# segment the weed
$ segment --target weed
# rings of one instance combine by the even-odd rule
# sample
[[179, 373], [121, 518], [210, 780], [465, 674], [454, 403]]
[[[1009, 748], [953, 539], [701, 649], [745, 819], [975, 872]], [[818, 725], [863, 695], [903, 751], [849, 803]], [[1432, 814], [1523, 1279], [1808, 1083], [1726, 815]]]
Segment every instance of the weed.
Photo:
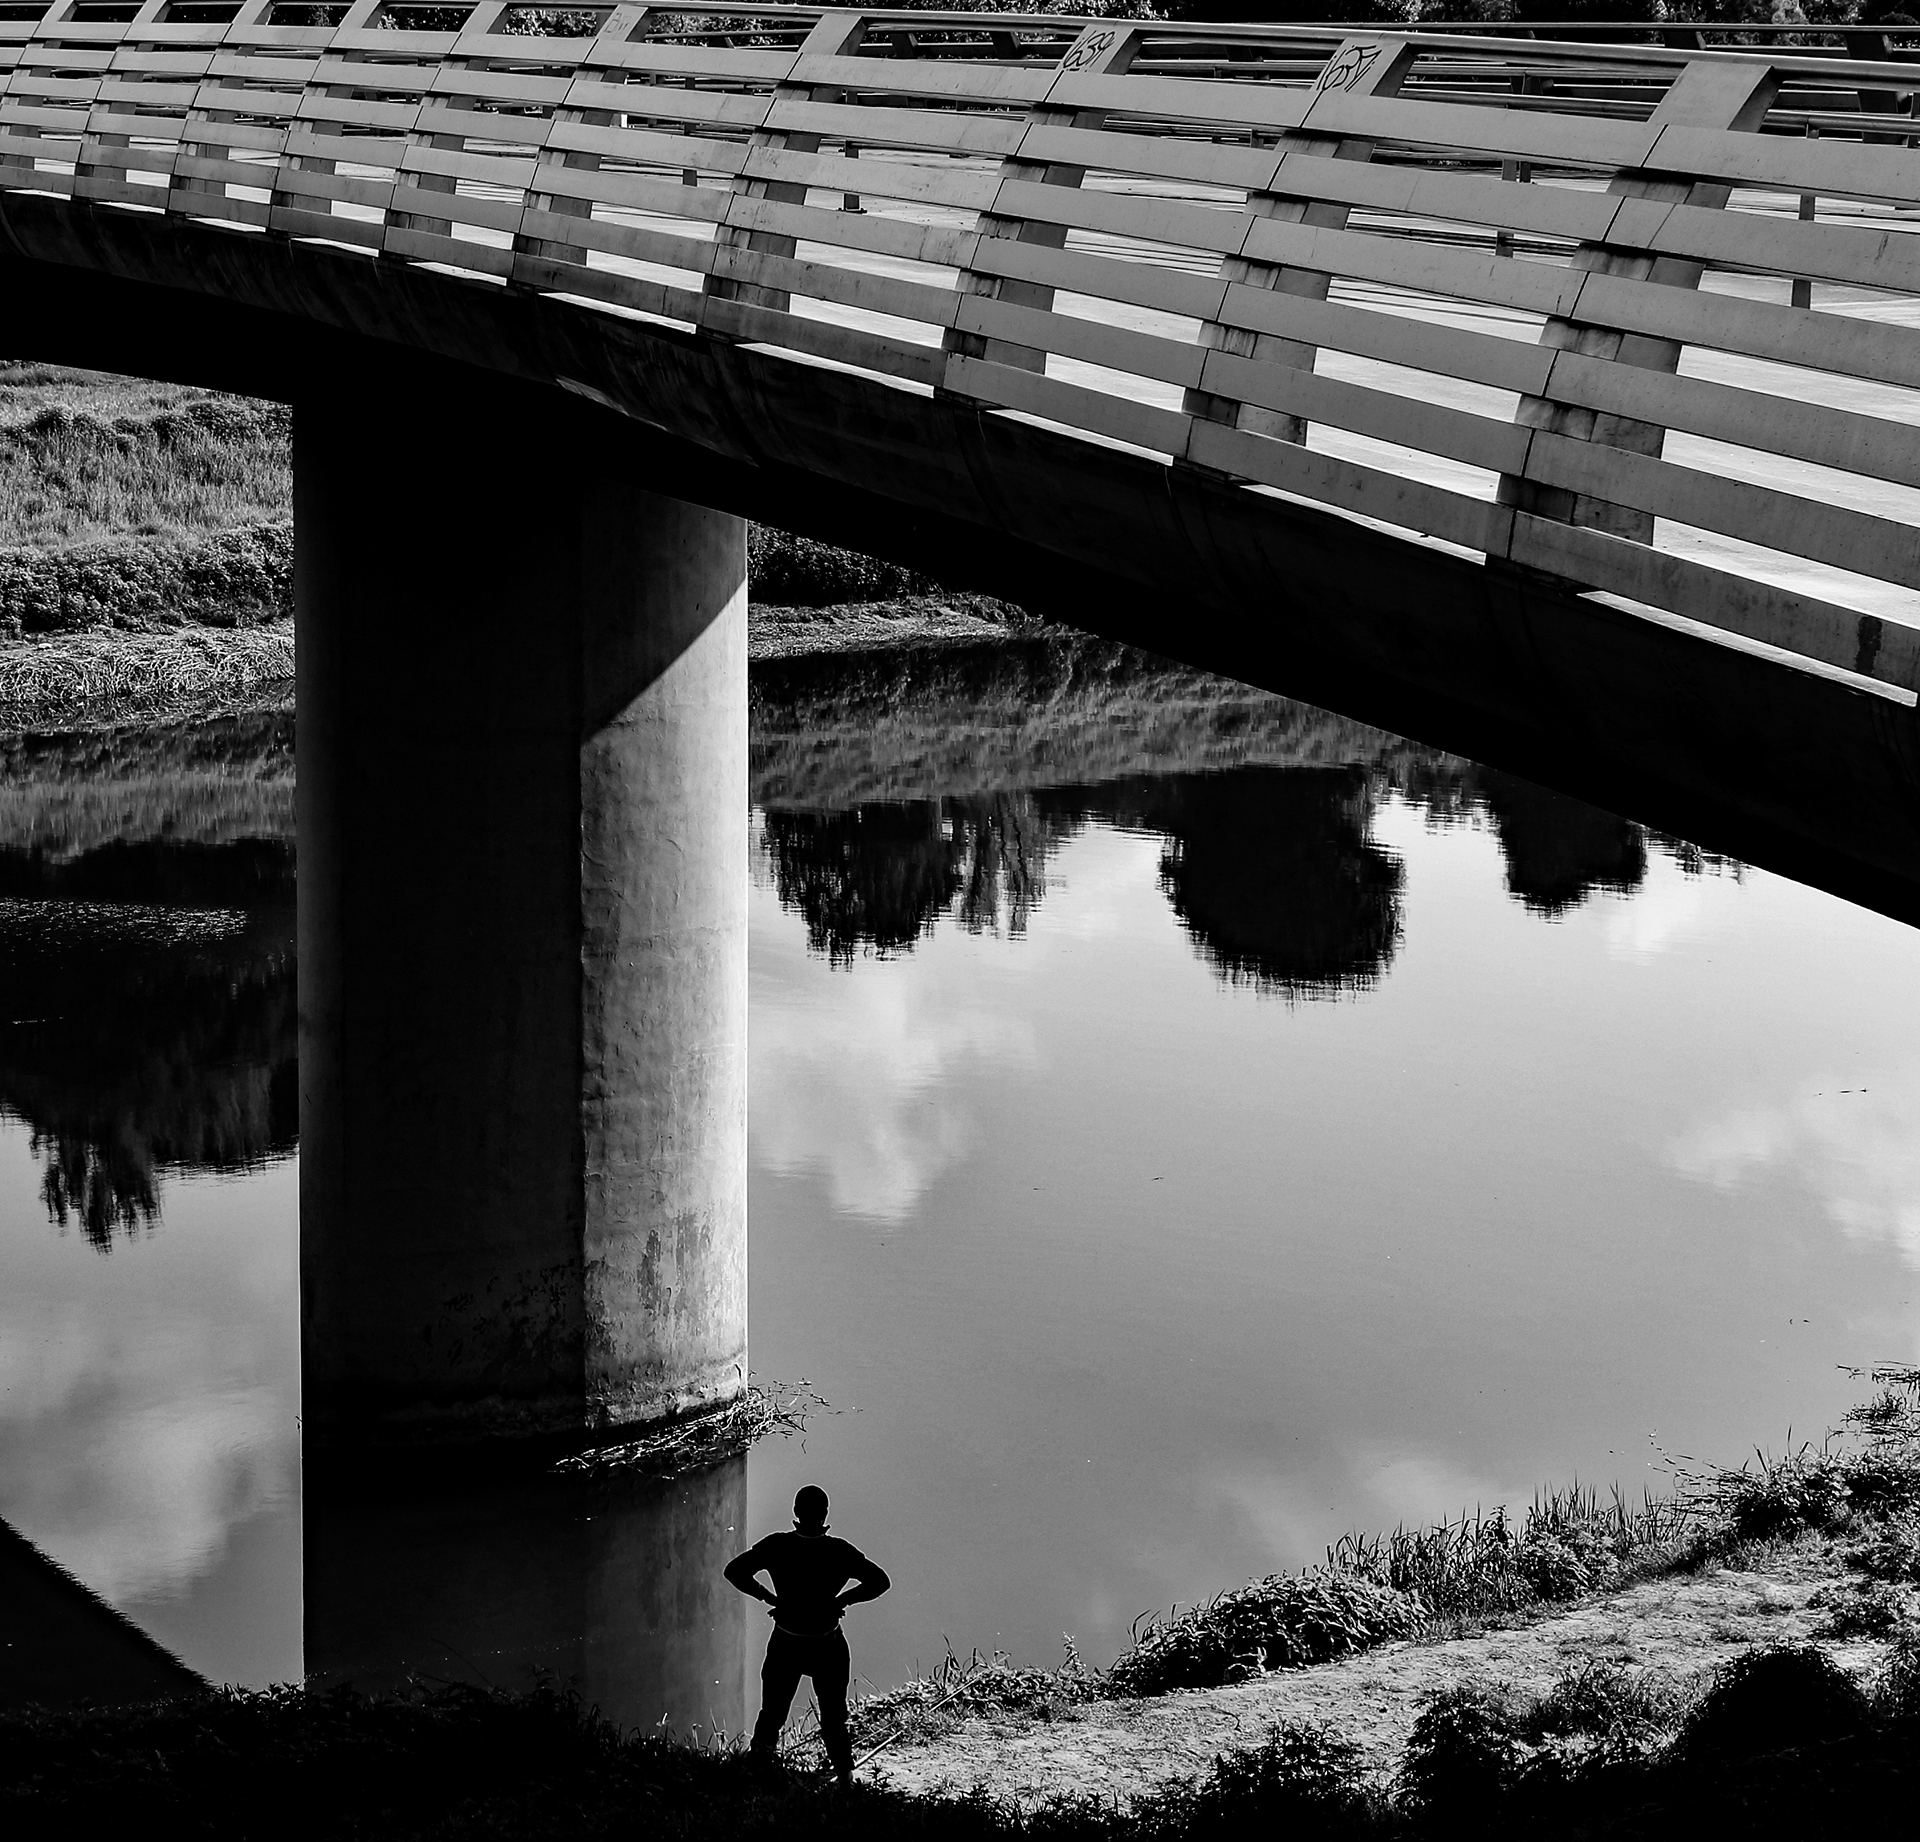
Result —
[[1756, 1450], [1754, 1470], [1744, 1463], [1738, 1471], [1721, 1473], [1712, 1485], [1726, 1541], [1768, 1541], [1805, 1532], [1831, 1530], [1845, 1523], [1849, 1508], [1845, 1464], [1826, 1449], [1816, 1451], [1806, 1443], [1775, 1460]]
[[1193, 1786], [1175, 1786], [1136, 1811], [1130, 1828], [1143, 1838], [1229, 1834], [1282, 1834], [1292, 1837], [1365, 1833], [1382, 1824], [1385, 1801], [1365, 1781], [1360, 1750], [1319, 1725], [1285, 1724], [1275, 1727], [1260, 1746], [1216, 1757], [1208, 1772]]

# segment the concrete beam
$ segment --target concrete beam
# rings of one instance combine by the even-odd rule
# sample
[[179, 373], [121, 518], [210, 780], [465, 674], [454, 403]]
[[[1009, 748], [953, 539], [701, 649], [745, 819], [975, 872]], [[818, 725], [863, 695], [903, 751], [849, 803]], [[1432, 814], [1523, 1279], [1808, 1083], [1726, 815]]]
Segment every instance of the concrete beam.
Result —
[[349, 373], [322, 378], [295, 402], [303, 1387], [310, 1444], [544, 1434], [669, 1418], [734, 1396], [746, 1369], [745, 1094], [747, 834], [744, 527], [739, 519], [647, 492], [634, 476], [627, 427], [602, 411], [496, 379], [482, 392]]

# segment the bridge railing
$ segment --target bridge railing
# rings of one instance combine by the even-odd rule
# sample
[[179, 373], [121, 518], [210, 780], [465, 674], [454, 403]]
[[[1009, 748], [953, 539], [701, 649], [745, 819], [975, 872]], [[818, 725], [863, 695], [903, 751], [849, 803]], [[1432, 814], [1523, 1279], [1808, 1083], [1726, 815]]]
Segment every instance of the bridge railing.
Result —
[[556, 8], [155, 0], [25, 7], [0, 0], [0, 187], [324, 243], [540, 293], [944, 395], [1610, 596], [1658, 618], [1690, 621], [1912, 694], [1920, 682], [1920, 67], [1782, 46], [1758, 54], [1431, 34], [703, 4]]

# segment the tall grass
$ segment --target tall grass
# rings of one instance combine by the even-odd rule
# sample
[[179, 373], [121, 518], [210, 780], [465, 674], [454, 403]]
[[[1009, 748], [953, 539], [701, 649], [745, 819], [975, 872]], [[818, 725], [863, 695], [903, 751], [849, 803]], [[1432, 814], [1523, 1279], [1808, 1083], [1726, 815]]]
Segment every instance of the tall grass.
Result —
[[287, 517], [291, 499], [290, 410], [281, 405], [210, 396], [196, 400], [147, 406], [110, 416], [62, 402], [43, 404], [23, 419], [0, 423], [0, 545], [56, 550], [129, 537], [194, 537]]

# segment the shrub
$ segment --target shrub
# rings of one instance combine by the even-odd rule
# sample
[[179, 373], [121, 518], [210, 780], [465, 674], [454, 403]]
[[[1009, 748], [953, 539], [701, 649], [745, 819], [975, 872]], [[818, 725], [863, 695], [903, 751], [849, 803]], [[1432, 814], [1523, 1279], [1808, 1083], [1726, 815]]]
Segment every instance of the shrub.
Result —
[[110, 627], [140, 630], [188, 624], [233, 627], [286, 616], [292, 612], [293, 536], [290, 524], [276, 521], [219, 533], [211, 537], [163, 541], [117, 538], [55, 552], [25, 547], [0, 550], [0, 625], [13, 634], [70, 632]]
[[1686, 1755], [1703, 1758], [1737, 1759], [1851, 1738], [1867, 1730], [1872, 1710], [1859, 1685], [1825, 1654], [1811, 1645], [1785, 1645], [1748, 1651], [1724, 1664], [1682, 1728], [1679, 1745]]
[[1886, 1658], [1873, 1688], [1873, 1706], [1882, 1717], [1892, 1719], [1920, 1719], [1920, 1632], [1910, 1627], [1897, 1637]]
[[1623, 1664], [1602, 1659], [1586, 1659], [1574, 1665], [1522, 1718], [1517, 1726], [1530, 1740], [1545, 1741], [1590, 1737], [1618, 1745], [1643, 1746], [1680, 1725], [1687, 1705], [1683, 1694], [1669, 1678], [1655, 1671], [1631, 1671]]
[[1399, 1796], [1416, 1812], [1438, 1814], [1450, 1809], [1481, 1811], [1517, 1783], [1525, 1759], [1520, 1722], [1504, 1698], [1482, 1686], [1467, 1683], [1431, 1695], [1415, 1722], [1398, 1779]]
[[1383, 1818], [1382, 1800], [1365, 1784], [1360, 1749], [1319, 1726], [1285, 1724], [1275, 1727], [1259, 1747], [1220, 1755], [1197, 1785], [1175, 1787], [1138, 1810], [1132, 1832], [1144, 1838], [1224, 1833], [1234, 1835], [1270, 1834], [1298, 1838], [1356, 1834]]
[[1330, 1568], [1318, 1568], [1298, 1576], [1276, 1576], [1221, 1595], [1182, 1614], [1137, 1622], [1132, 1647], [1117, 1660], [1105, 1681], [1108, 1693], [1129, 1696], [1155, 1695], [1179, 1688], [1217, 1686], [1270, 1671], [1326, 1661], [1394, 1638], [1410, 1636], [1428, 1620], [1421, 1602], [1380, 1582]]
[[1898, 1440], [1883, 1438], [1843, 1462], [1842, 1472], [1850, 1508], [1870, 1516], [1897, 1515], [1904, 1510], [1920, 1508], [1920, 1451], [1909, 1437]]
[[1826, 1451], [1816, 1452], [1805, 1444], [1775, 1461], [1756, 1451], [1757, 1471], [1743, 1465], [1738, 1471], [1721, 1473], [1714, 1486], [1727, 1537], [1731, 1541], [1765, 1541], [1812, 1531], [1828, 1531], [1844, 1524], [1850, 1511], [1846, 1463]]

